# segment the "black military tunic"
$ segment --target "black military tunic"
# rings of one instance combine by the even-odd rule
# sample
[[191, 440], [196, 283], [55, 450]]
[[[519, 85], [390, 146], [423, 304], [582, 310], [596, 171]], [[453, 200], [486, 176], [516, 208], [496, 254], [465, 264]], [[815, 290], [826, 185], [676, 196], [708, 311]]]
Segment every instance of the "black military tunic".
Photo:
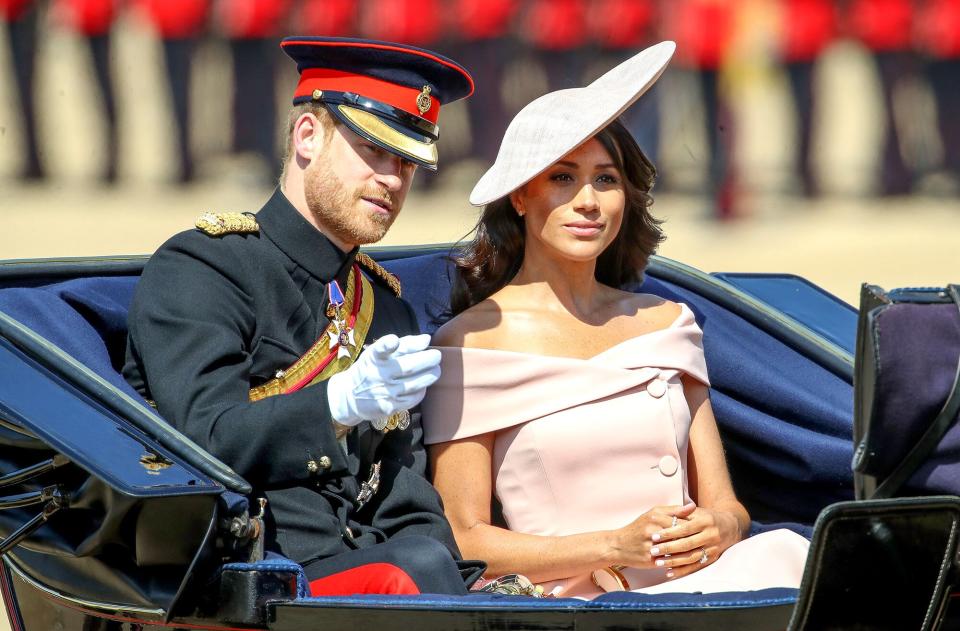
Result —
[[[179, 233], [162, 246], [146, 265], [131, 308], [125, 377], [178, 429], [227, 464], [252, 484], [256, 495], [267, 497], [272, 524], [267, 546], [302, 564], [398, 537], [425, 535], [443, 543], [455, 559], [459, 554], [438, 495], [424, 475], [426, 462], [418, 413], [414, 413], [409, 429], [382, 433], [363, 422], [347, 436], [347, 454], [338, 444], [331, 421], [325, 382], [255, 402], [248, 401], [248, 390], [269, 380], [296, 361], [316, 342], [326, 328], [327, 283], [336, 278], [343, 289], [356, 252], [343, 253], [307, 222], [278, 190], [256, 216], [259, 232], [213, 237], [199, 230]], [[366, 343], [391, 332], [401, 335], [418, 333], [414, 312], [385, 285], [373, 278], [374, 314]], [[376, 461], [382, 462], [380, 489], [368, 503], [357, 509], [359, 487]]]

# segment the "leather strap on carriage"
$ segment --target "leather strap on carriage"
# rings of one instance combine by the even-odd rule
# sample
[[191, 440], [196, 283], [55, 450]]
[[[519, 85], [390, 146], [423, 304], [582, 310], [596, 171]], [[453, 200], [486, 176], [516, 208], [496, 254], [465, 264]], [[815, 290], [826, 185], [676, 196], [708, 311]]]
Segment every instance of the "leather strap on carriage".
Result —
[[347, 325], [354, 330], [354, 343], [348, 355], [340, 353], [340, 343], [331, 344], [331, 339], [337, 339], [337, 330], [332, 321], [325, 329], [319, 338], [304, 355], [285, 370], [279, 372], [277, 377], [249, 391], [249, 401], [256, 401], [271, 396], [295, 392], [303, 388], [325, 380], [349, 367], [360, 354], [371, 323], [374, 309], [373, 289], [371, 283], [360, 271], [355, 263], [349, 272], [344, 300], [344, 309], [348, 314]]
[[[894, 470], [876, 489], [871, 498], [882, 499], [894, 496], [931, 454], [947, 432], [960, 412], [960, 358], [958, 358], [958, 364], [952, 388], [942, 409], [915, 445]], [[947, 285], [946, 292], [960, 311], [960, 285]]]

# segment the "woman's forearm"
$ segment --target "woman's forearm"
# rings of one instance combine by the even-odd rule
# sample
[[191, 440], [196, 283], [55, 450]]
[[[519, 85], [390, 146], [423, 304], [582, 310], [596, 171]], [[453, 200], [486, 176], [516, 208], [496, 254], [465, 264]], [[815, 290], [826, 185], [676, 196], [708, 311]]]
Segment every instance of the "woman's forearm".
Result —
[[455, 535], [464, 558], [483, 558], [489, 565], [485, 576], [493, 577], [511, 573], [521, 573], [535, 583], [564, 578], [592, 571], [611, 564], [609, 557], [612, 551], [613, 531], [598, 531], [566, 536], [545, 536], [520, 533], [483, 523], [478, 523], [469, 528], [455, 530]]

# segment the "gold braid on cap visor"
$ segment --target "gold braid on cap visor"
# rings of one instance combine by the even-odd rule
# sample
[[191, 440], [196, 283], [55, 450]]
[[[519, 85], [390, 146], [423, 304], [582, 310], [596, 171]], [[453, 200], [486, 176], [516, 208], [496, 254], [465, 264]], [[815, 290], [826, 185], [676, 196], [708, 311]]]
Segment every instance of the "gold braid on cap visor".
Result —
[[391, 127], [385, 123], [377, 116], [366, 111], [341, 104], [337, 106], [340, 113], [356, 126], [392, 149], [412, 158], [431, 165], [436, 165], [438, 161], [437, 149], [435, 144], [428, 144], [417, 141]]

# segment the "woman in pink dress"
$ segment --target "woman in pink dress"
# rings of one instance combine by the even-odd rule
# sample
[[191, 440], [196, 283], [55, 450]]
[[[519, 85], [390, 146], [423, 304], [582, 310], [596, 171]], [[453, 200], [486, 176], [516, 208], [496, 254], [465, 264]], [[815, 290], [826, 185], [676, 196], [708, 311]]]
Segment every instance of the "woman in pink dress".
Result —
[[[799, 585], [807, 549], [806, 539], [790, 531], [778, 530], [745, 539], [750, 517], [734, 494], [708, 395], [709, 383], [699, 329], [689, 308], [652, 295], [624, 292], [618, 287], [637, 278], [664, 235], [649, 211], [655, 170], [617, 118], [658, 78], [675, 48], [667, 41], [636, 55], [585, 88], [558, 91], [539, 98], [521, 111], [507, 129], [497, 160], [471, 193], [471, 203], [485, 205], [475, 236], [458, 261], [458, 277], [451, 303], [455, 317], [438, 330], [433, 341], [443, 354], [442, 375], [424, 400], [423, 423], [436, 484], [463, 555], [488, 561], [488, 577], [520, 572], [555, 596], [591, 598], [605, 591], [737, 591]], [[500, 504], [506, 528], [492, 519], [494, 499]]]

